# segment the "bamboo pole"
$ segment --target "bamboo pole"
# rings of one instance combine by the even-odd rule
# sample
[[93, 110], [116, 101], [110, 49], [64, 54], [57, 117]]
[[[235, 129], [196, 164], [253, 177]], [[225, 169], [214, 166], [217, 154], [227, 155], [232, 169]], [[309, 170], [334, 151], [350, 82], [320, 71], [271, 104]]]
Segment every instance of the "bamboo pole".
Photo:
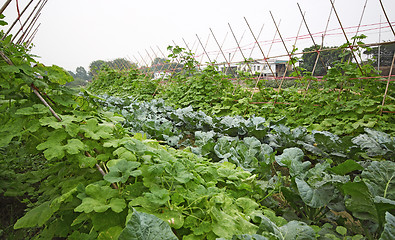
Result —
[[356, 63], [362, 74], [364, 74], [364, 73], [357, 59], [353, 50], [353, 46], [350, 42], [347, 36], [343, 27], [343, 25], [340, 19], [333, 2], [332, 0], [329, 0], [332, 6], [332, 8], [338, 21], [341, 28], [344, 36], [349, 47], [351, 51], [351, 53]]
[[381, 111], [380, 115], [382, 114], [384, 105], [385, 105], [385, 102], [389, 87], [390, 79], [391, 79], [392, 71], [394, 67], [395, 57], [395, 51], [394, 53], [389, 74], [387, 82], [386, 87], [383, 98]]
[[[275, 33], [273, 37], [272, 41], [269, 48], [268, 52], [266, 56], [269, 56], [274, 42], [277, 35], [277, 31], [275, 31]], [[262, 68], [261, 72], [256, 82], [254, 89], [256, 89], [258, 86], [260, 79], [262, 76], [264, 69]], [[278, 84], [277, 80], [277, 76], [273, 76], [273, 77], [276, 82], [276, 84]], [[251, 98], [251, 101], [255, 93], [255, 91], [253, 91], [250, 98]], [[279, 25], [280, 27], [281, 21], [281, 20], [280, 18]], [[266, 58], [264, 59], [270, 59], [268, 58], [270, 57]], [[259, 36], [258, 34], [258, 38], [259, 40]]]
[[[226, 32], [225, 36], [223, 42], [222, 40], [221, 49], [222, 49], [225, 42], [227, 38], [228, 34], [228, 32]], [[216, 61], [218, 58], [220, 54], [220, 52], [218, 52], [216, 57], [214, 61]], [[226, 57], [225, 56], [225, 61], [227, 61]]]
[[16, 24], [20, 18], [20, 17], [24, 16], [23, 15], [29, 7], [34, 0], [31, 0], [27, 5], [22, 11], [21, 13], [11, 25], [7, 31], [2, 38], [3, 41], [8, 35], [13, 28]]
[[27, 23], [28, 23], [30, 19], [33, 15], [36, 10], [42, 2], [44, 0], [39, 0], [39, 1], [35, 6], [33, 10], [27, 18], [25, 22], [23, 23], [21, 27], [18, 31], [13, 37], [11, 40], [11, 42], [13, 42], [19, 34], [22, 30], [23, 32], [23, 29]]
[[387, 14], [383, 4], [382, 1], [383, 0], [379, 0], [381, 7], [388, 23], [389, 23], [389, 27], [390, 27], [394, 36], [395, 36], [395, 31], [393, 27], [392, 26]]
[[26, 45], [29, 46], [34, 38], [38, 31], [40, 26], [41, 26], [41, 22], [36, 28], [28, 39], [27, 38]]
[[41, 12], [44, 7], [48, 1], [49, 0], [44, 0], [44, 1], [36, 13], [31, 22], [24, 33], [22, 35], [18, 41], [17, 44], [21, 44], [25, 40], [28, 35], [27, 31], [28, 32], [30, 32], [30, 31], [34, 26], [41, 15]]
[[[368, 0], [365, 0], [365, 2], [362, 12], [359, 22], [358, 28], [357, 28], [355, 36], [358, 36], [359, 31], [363, 18], [366, 8]], [[356, 41], [356, 37], [355, 39], [354, 37], [352, 45], [355, 45]], [[359, 55], [361, 63], [363, 62], [362, 57], [361, 59], [361, 55], [360, 57]], [[351, 56], [348, 61], [350, 64], [351, 58]]]
[[[249, 55], [249, 58], [251, 58], [254, 50], [255, 50], [255, 48], [257, 45], [258, 41], [255, 41]], [[262, 24], [262, 27], [261, 27], [257, 37], [256, 39], [259, 40], [260, 37], [262, 32], [265, 25], [266, 24]], [[244, 18], [246, 21], [245, 17]]]
[[[237, 52], [237, 51], [236, 49], [233, 53], [233, 54], [230, 58], [229, 62], [231, 62], [231, 64]], [[243, 33], [238, 42], [239, 42], [240, 45], [241, 43], [241, 42], [243, 39], [245, 35], [246, 30], [244, 30]]]
[[[280, 38], [287, 53], [289, 57], [291, 64], [292, 62], [293, 67], [297, 73], [299, 78], [301, 78], [301, 75], [299, 71], [296, 67], [294, 62], [292, 60], [292, 56], [289, 52], [287, 47], [282, 36], [280, 32], [277, 24], [275, 20], [271, 11], [269, 11], [275, 26]], [[279, 87], [278, 91], [280, 92], [282, 84], [285, 78], [285, 73], [287, 72], [287, 67], [286, 69]], [[301, 28], [301, 26], [303, 22], [303, 19], [302, 21], [298, 31], [298, 35]], [[295, 46], [298, 36], [297, 36], [295, 40], [295, 43], [293, 47], [295, 50]], [[288, 63], [287, 63], [287, 66], [290, 64]]]
[[4, 4], [0, 10], [0, 15], [4, 12], [7, 7], [8, 7], [12, 0], [7, 0]]
[[[325, 65], [322, 59], [320, 58], [318, 45], [316, 43], [314, 39], [314, 37], [313, 37], [304, 15], [300, 6], [298, 2], [297, 5], [299, 9], [301, 15], [304, 23], [311, 39], [312, 39], [313, 44], [315, 49], [316, 49], [317, 53], [317, 58], [319, 58], [320, 59], [322, 64], [325, 70]], [[314, 74], [315, 68], [313, 68], [312, 73], [313, 76]]]
[[[390, 80], [392, 73], [393, 67], [394, 69], [395, 55], [395, 51], [394, 53], [388, 78], [385, 91], [383, 98], [381, 112], [380, 114], [382, 114], [384, 105], [385, 105], [385, 102], [389, 87]], [[385, 9], [383, 4], [381, 0], [379, 0], [381, 7], [388, 23], [391, 29], [394, 36], [395, 38], [395, 32], [392, 26]], [[381, 29], [381, 26], [380, 27]]]
[[25, 32], [20, 38], [17, 42], [17, 44], [20, 44], [24, 42], [29, 35], [31, 31], [34, 27], [34, 26], [39, 18], [41, 14], [42, 13], [40, 13], [37, 18], [33, 19], [32, 21], [27, 28]]
[[[244, 19], [254, 39], [256, 44], [257, 44], [263, 56], [265, 61], [268, 66], [270, 71], [271, 71], [273, 77], [277, 77], [276, 76], [271, 67], [266, 56], [263, 51], [262, 48], [259, 43], [257, 37], [256, 39], [255, 35], [252, 30], [250, 26], [250, 25], [245, 17], [244, 18]], [[276, 83], [277, 85], [277, 79], [275, 79]]]
[[218, 42], [211, 28], [209, 28], [217, 45], [219, 48], [221, 53], [225, 60], [228, 65], [228, 69], [230, 70], [231, 68], [230, 64], [227, 60], [225, 55], [222, 49], [222, 48]]
[[[193, 53], [192, 52], [191, 48], [189, 48], [189, 46], [185, 40], [186, 39], [182, 38], [183, 41], [190, 54], [195, 54]], [[199, 70], [201, 70], [200, 65], [198, 65]], [[194, 46], [195, 44], [196, 43], [193, 44]], [[196, 40], [194, 41], [196, 42]], [[192, 47], [193, 49], [193, 46]]]
[[248, 58], [247, 60], [240, 46], [239, 42], [238, 42], [236, 37], [230, 24], [229, 22], [228, 25], [230, 29], [235, 41], [240, 52], [241, 53], [244, 60], [244, 63], [246, 63], [248, 68], [251, 73], [252, 73], [252, 70], [248, 61]]

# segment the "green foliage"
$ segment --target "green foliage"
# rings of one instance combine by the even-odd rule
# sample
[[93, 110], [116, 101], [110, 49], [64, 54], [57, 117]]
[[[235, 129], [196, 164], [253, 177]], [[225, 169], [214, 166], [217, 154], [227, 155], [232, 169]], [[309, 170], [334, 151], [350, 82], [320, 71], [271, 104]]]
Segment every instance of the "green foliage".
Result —
[[[394, 141], [390, 134], [371, 129], [381, 118], [349, 116], [355, 120], [348, 124], [334, 127], [353, 127], [352, 136], [344, 136], [317, 130], [317, 121], [328, 120], [338, 114], [356, 112], [362, 116], [376, 108], [377, 83], [358, 84], [352, 78], [362, 76], [370, 70], [369, 65], [357, 70], [352, 63], [340, 62], [331, 69], [322, 96], [313, 99], [320, 104], [329, 103], [340, 97], [333, 87], [343, 87], [342, 98], [354, 107], [343, 107], [343, 100], [322, 108], [325, 113], [304, 113], [318, 119], [309, 125], [289, 117], [288, 124], [301, 124], [296, 129], [285, 126], [287, 119], [278, 115], [290, 111], [294, 118], [304, 116], [294, 106], [254, 108], [250, 106], [247, 92], [240, 88], [235, 90], [230, 79], [211, 66], [198, 73], [189, 53], [179, 47], [171, 48], [173, 57], [184, 60], [185, 72], [175, 75], [176, 84], [169, 83], [165, 92], [156, 81], [144, 76], [136, 69], [121, 72], [104, 67], [88, 90], [77, 93], [64, 86], [72, 77], [60, 67], [30, 66], [35, 62], [24, 47], [13, 45], [8, 37], [1, 44], [1, 50], [15, 65], [10, 65], [4, 60], [0, 59], [0, 125], [1, 178], [0, 201], [7, 197], [24, 204], [25, 214], [15, 216], [13, 228], [1, 226], [0, 237], [11, 238], [17, 235], [15, 231], [24, 231], [19, 239], [156, 239], [315, 239], [323, 237], [331, 239], [391, 238], [394, 212]], [[267, 101], [302, 100], [300, 94], [293, 88], [280, 92], [269, 90], [256, 94], [259, 99]], [[58, 121], [30, 89], [31, 83], [42, 93], [63, 121]], [[138, 102], [133, 99], [151, 99], [154, 94], [165, 96], [171, 91], [178, 96], [168, 96], [166, 101], [182, 108], [175, 109], [156, 99], [151, 102]], [[109, 94], [117, 93], [131, 98], [99, 97], [91, 94], [89, 89], [99, 93], [101, 89]], [[214, 112], [220, 116], [210, 116], [193, 108]], [[372, 93], [362, 100], [358, 96], [366, 91]], [[236, 114], [252, 117], [231, 116], [227, 114]], [[313, 127], [309, 131], [301, 126]], [[149, 139], [147, 134], [159, 140]], [[317, 96], [305, 95], [310, 99]]]

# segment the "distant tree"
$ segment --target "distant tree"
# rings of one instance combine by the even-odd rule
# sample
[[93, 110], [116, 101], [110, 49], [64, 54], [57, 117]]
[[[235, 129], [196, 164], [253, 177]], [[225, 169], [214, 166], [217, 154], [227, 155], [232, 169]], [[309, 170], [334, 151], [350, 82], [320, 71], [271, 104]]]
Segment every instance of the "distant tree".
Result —
[[76, 68], [76, 72], [75, 76], [78, 78], [79, 78], [83, 80], [89, 80], [90, 78], [87, 72], [84, 67], [81, 66]]
[[[320, 59], [318, 60], [314, 74], [315, 75], [325, 75], [327, 71], [328, 67], [332, 67], [334, 63], [335, 62], [341, 60], [342, 58], [347, 59], [348, 59], [350, 55], [351, 54], [348, 50], [345, 55], [343, 52], [343, 49], [333, 49], [335, 50], [321, 51], [320, 55]], [[301, 62], [300, 67], [305, 68], [307, 71], [312, 72], [315, 63], [317, 58], [318, 53], [315, 51], [321, 47], [317, 45], [315, 45], [317, 46], [313, 46], [303, 49], [303, 52], [312, 52], [310, 53], [306, 53], [302, 55], [302, 59]], [[333, 48], [335, 47], [323, 47], [323, 49], [326, 49]]]
[[97, 60], [92, 62], [91, 62], [89, 66], [89, 70], [92, 75], [97, 75], [100, 70], [105, 63], [106, 65], [106, 62], [102, 60]]
[[117, 59], [107, 62], [108, 66], [111, 68], [119, 70], [126, 70], [131, 69], [134, 65], [134, 64], [124, 58], [117, 58]]
[[[393, 55], [394, 57], [395, 47], [395, 43], [391, 43], [393, 44], [384, 45], [380, 46], [380, 66], [391, 66]], [[379, 47], [374, 47], [369, 50], [365, 51], [364, 54], [370, 55], [373, 60], [373, 64], [377, 65], [378, 61], [379, 49]]]
[[74, 78], [76, 78], [75, 74], [73, 73], [75, 72], [69, 71], [67, 72]]

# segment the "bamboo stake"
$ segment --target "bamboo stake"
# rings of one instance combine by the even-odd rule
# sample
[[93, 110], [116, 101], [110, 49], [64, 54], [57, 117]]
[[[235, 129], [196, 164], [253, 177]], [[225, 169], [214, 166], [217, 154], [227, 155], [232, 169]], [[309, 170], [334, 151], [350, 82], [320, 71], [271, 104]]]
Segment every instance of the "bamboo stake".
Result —
[[[232, 57], [230, 58], [229, 62], [232, 62], [237, 52], [237, 51], [236, 49], [233, 53]], [[241, 44], [241, 42], [243, 39], [245, 35], [246, 30], [245, 29], [242, 35], [239, 40], [239, 44]]]
[[[273, 76], [275, 77], [275, 75], [265, 55], [263, 50], [262, 49], [262, 48], [259, 43], [257, 37], [256, 39], [255, 35], [252, 30], [250, 26], [250, 25], [245, 17], [244, 18], [244, 19], [251, 33], [254, 38], [255, 42], [258, 46], [263, 56], [265, 61], [269, 68]], [[276, 83], [277, 85], [277, 79], [275, 79]]]
[[[359, 31], [363, 18], [366, 8], [368, 0], [365, 0], [365, 2], [361, 16], [359, 22], [358, 28], [357, 28], [355, 36], [357, 36], [359, 32]], [[356, 37], [355, 39], [354, 37], [352, 45], [355, 45], [356, 41]], [[361, 57], [360, 55], [360, 60], [362, 64], [363, 61]], [[348, 61], [349, 64], [351, 60], [351, 56]]]
[[[254, 50], [255, 50], [256, 45], [257, 47], [257, 42], [259, 41], [255, 41], [249, 55], [249, 58], [251, 58]], [[263, 30], [263, 29], [265, 25], [266, 24], [262, 24], [262, 27], [261, 27], [257, 37], [256, 39], [259, 39]], [[246, 20], [245, 16], [244, 19]]]
[[247, 58], [245, 56], [240, 46], [239, 42], [238, 42], [236, 37], [230, 24], [229, 22], [228, 25], [230, 29], [235, 41], [240, 52], [241, 53], [244, 60], [244, 63], [246, 63], [248, 68], [251, 73], [252, 73], [252, 70], [249, 63]]
[[[310, 38], [311, 38], [314, 45], [315, 50], [316, 48], [317, 54], [317, 58], [319, 58], [320, 59], [322, 64], [325, 70], [325, 65], [322, 59], [320, 58], [318, 45], [316, 43], [314, 39], [314, 37], [313, 37], [304, 15], [300, 6], [298, 2], [297, 5], [301, 14], [303, 21], [309, 34]], [[312, 75], [314, 75], [315, 67], [312, 72]]]
[[338, 21], [341, 28], [344, 36], [349, 47], [351, 51], [351, 53], [362, 74], [364, 74], [364, 73], [357, 59], [353, 50], [353, 48], [346, 34], [341, 21], [338, 14], [337, 13], [336, 9], [332, 0], [329, 0], [332, 6], [332, 8]]
[[[292, 63], [293, 67], [297, 73], [299, 78], [301, 79], [301, 75], [297, 68], [296, 68], [295, 64], [292, 60], [292, 56], [289, 52], [284, 41], [277, 25], [273, 16], [272, 12], [270, 11], [269, 11], [272, 18], [277, 31], [281, 40], [288, 55], [291, 63]], [[281, 82], [278, 90], [279, 92], [281, 91], [281, 87], [283, 82], [285, 78], [285, 74], [287, 71], [288, 67], [287, 67], [283, 76], [283, 78]], [[300, 30], [303, 22], [303, 19], [298, 30], [298, 35], [299, 35]], [[298, 38], [299, 37], [297, 36], [295, 40], [295, 43], [293, 47], [295, 49], [296, 42]], [[287, 66], [289, 66], [289, 62], [288, 61]]]
[[34, 39], [36, 35], [39, 30], [39, 28], [41, 24], [41, 22], [37, 27], [36, 29], [28, 40], [27, 45], [27, 46], [31, 46], [30, 45]]
[[11, 40], [11, 42], [13, 42], [19, 34], [22, 30], [23, 32], [23, 29], [27, 23], [28, 23], [30, 19], [33, 15], [36, 10], [42, 2], [44, 0], [39, 0], [39, 1], [35, 6], [33, 10], [30, 14], [26, 20], [22, 25], [20, 29], [18, 31], [13, 37]]
[[[225, 42], [227, 38], [228, 34], [228, 32], [226, 32], [225, 36], [223, 42], [222, 40], [221, 49], [222, 49]], [[214, 61], [216, 61], [218, 58], [220, 54], [220, 52], [218, 52], [216, 57]], [[225, 56], [225, 62], [227, 60]]]
[[[200, 39], [196, 33], [196, 36], [206, 56], [207, 56], [210, 63], [210, 64], [214, 64], [213, 63], [210, 58], [208, 54], [207, 53], [206, 48], [208, 44], [210, 37], [210, 33], [208, 36], [207, 40], [205, 44], [205, 45], [204, 47]], [[202, 64], [204, 56], [203, 54], [200, 61], [200, 64]]]
[[391, 68], [390, 69], [388, 78], [385, 91], [383, 98], [381, 111], [380, 115], [382, 114], [384, 105], [385, 105], [385, 101], [388, 91], [390, 80], [392, 73], [393, 67], [394, 69], [395, 55], [395, 51], [393, 57], [391, 65]]
[[221, 53], [225, 60], [228, 65], [229, 71], [231, 68], [230, 63], [228, 62], [224, 53], [221, 46], [219, 44], [211, 28], [209, 28], [217, 45], [219, 48]]
[[[320, 58], [321, 53], [323, 50], [324, 45], [324, 41], [329, 25], [333, 10], [333, 8], [331, 8], [330, 11], [327, 21], [326, 25], [325, 30], [322, 36], [322, 40], [320, 48], [317, 55], [313, 69], [313, 73], [315, 71], [318, 61], [319, 56]], [[309, 81], [305, 90], [304, 97], [305, 99], [308, 90], [311, 83], [311, 79], [309, 79]], [[324, 68], [327, 73], [327, 70], [325, 65], [324, 63]], [[335, 3], [335, 0], [332, 2]]]
[[13, 0], [7, 0], [0, 10], [0, 16], [2, 14], [11, 2]]
[[[177, 63], [176, 64], [174, 68], [172, 70], [173, 74], [174, 73], [177, 71], [178, 65], [182, 65], [181, 61], [179, 60], [181, 59], [176, 58]], [[172, 41], [175, 46], [178, 46], [178, 43], [177, 45], [173, 39]]]
[[[268, 51], [267, 56], [269, 56], [274, 42], [277, 35], [277, 31], [276, 30], [274, 35]], [[257, 88], [261, 77], [263, 77], [263, 72], [264, 70], [263, 67], [258, 78], [255, 85], [254, 89], [256, 89]], [[276, 84], [278, 84], [277, 80], [277, 76], [273, 76], [273, 77], [276, 82]], [[254, 90], [251, 95], [251, 101], [255, 93]], [[280, 26], [281, 22], [281, 18], [278, 25]], [[270, 59], [268, 58], [270, 57], [266, 58], [264, 59]], [[259, 40], [259, 36], [258, 34], [258, 38]]]
[[23, 15], [34, 0], [31, 0], [23, 10], [21, 13], [11, 25], [7, 31], [2, 38], [2, 40], [4, 40], [16, 24], [20, 18], [20, 17], [24, 16]]
[[[389, 73], [389, 77], [388, 78], [386, 87], [382, 103], [382, 107], [380, 115], [381, 113], [382, 115], [384, 104], [385, 106], [385, 101], [388, 91], [390, 80], [392, 73], [393, 67], [394, 69], [395, 55], [395, 51], [393, 57], [392, 61], [391, 66]], [[395, 32], [392, 26], [385, 9], [383, 5], [381, 0], [379, 0], [381, 7], [388, 23], [391, 29], [394, 36], [395, 36]]]
[[37, 18], [34, 18], [27, 28], [25, 32], [19, 39], [17, 42], [17, 44], [20, 44], [24, 42], [25, 40], [29, 35], [31, 31], [34, 27], [34, 26], [41, 15], [41, 13], [40, 13]]
[[379, 0], [381, 7], [386, 18], [387, 22], [388, 22], [394, 36], [395, 36], [395, 31], [393, 27], [392, 26], [387, 14], [383, 5], [382, 0]]
[[[189, 46], [185, 40], [186, 39], [182, 38], [183, 41], [188, 50], [191, 55], [193, 54], [191, 50], [191, 48], [189, 48]], [[196, 41], [196, 39], [192, 47], [192, 50], [194, 45], [195, 45]], [[198, 69], [201, 70], [200, 65], [198, 65]]]

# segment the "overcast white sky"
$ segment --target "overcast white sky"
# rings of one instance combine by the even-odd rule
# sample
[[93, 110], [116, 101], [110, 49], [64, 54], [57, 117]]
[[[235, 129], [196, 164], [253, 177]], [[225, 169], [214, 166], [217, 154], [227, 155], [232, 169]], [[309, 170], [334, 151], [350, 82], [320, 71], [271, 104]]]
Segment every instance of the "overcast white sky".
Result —
[[[155, 54], [161, 57], [158, 47], [167, 55], [166, 47], [175, 43], [185, 48], [183, 38], [197, 54], [202, 54], [202, 49], [198, 44], [196, 34], [207, 47], [211, 60], [215, 59], [219, 50], [210, 32], [210, 27], [221, 45], [224, 41], [223, 47], [226, 55], [236, 50], [237, 45], [229, 29], [229, 22], [238, 40], [244, 35], [240, 44], [246, 56], [254, 49], [252, 57], [263, 58], [257, 47], [253, 48], [254, 41], [243, 18], [246, 17], [257, 36], [264, 23], [262, 34], [259, 39], [265, 54], [269, 51], [272, 40], [276, 31], [269, 12], [271, 10], [278, 24], [281, 19], [280, 32], [287, 41], [288, 48], [291, 49], [302, 19], [297, 5], [298, 1], [305, 14], [306, 20], [312, 33], [324, 32], [331, 8], [329, 0], [223, 0], [203, 0], [197, 1], [175, 0], [146, 0], [142, 1], [124, 0], [49, 0], [38, 22], [42, 24], [34, 41], [35, 46], [32, 52], [41, 57], [39, 61], [47, 65], [55, 64], [73, 72], [79, 65], [87, 68], [93, 60], [110, 60], [120, 57], [125, 57], [135, 62], [135, 57], [141, 63], [143, 63], [140, 53], [147, 63], [151, 61], [147, 52], [154, 58]], [[378, 42], [380, 15], [382, 20], [381, 40], [394, 41], [395, 38], [390, 30], [381, 10], [378, 0], [368, 0], [363, 19], [361, 31], [369, 37], [365, 42], [371, 43]], [[349, 28], [358, 26], [366, 0], [336, 0], [335, 5], [344, 27], [348, 28], [349, 36], [355, 35], [356, 28]], [[325, 40], [325, 45], [332, 46], [344, 43], [345, 39], [339, 30], [339, 24], [333, 14], [329, 23], [330, 35]], [[395, 0], [382, 0], [391, 22], [395, 22]], [[8, 22], [12, 23], [16, 16], [16, 2], [14, 0], [4, 13]], [[286, 53], [281, 42], [272, 45], [270, 56], [276, 56]], [[312, 44], [311, 38], [303, 37], [296, 44], [300, 50]], [[20, 12], [30, 0], [19, 0]], [[298, 35], [306, 36], [307, 31], [304, 25]], [[321, 43], [321, 34], [316, 34], [316, 41]], [[29, 9], [28, 14], [39, 0], [35, 0]], [[216, 60], [220, 62], [225, 59], [220, 55]], [[6, 0], [1, 0], [1, 6]], [[236, 55], [234, 60], [240, 60]], [[7, 30], [9, 26], [1, 28]], [[198, 60], [207, 61], [207, 58]]]

